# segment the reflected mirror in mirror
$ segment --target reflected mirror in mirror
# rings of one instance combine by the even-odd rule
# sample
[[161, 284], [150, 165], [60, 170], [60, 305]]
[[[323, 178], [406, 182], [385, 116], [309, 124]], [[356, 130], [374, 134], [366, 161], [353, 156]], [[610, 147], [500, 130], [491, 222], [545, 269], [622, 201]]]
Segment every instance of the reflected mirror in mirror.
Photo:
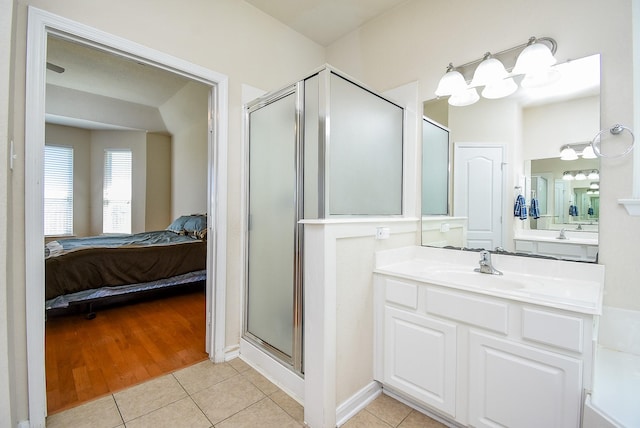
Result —
[[[594, 55], [553, 66], [560, 72], [560, 79], [550, 85], [532, 88], [520, 88], [510, 96], [499, 99], [481, 99], [473, 105], [458, 107], [449, 105], [446, 97], [425, 101], [423, 126], [435, 123], [449, 131], [449, 157], [438, 164], [430, 149], [433, 143], [427, 133], [423, 133], [422, 168], [449, 169], [446, 187], [442, 182], [426, 179], [432, 172], [423, 171], [422, 196], [422, 245], [471, 249], [503, 250], [510, 253], [535, 254], [570, 260], [595, 261], [597, 253], [599, 210], [599, 179], [594, 175], [599, 169], [599, 159], [583, 159], [580, 152], [600, 130], [600, 55]], [[431, 212], [428, 207], [432, 206], [430, 199], [439, 193], [449, 192], [449, 210], [447, 214]], [[560, 148], [568, 143], [578, 148], [578, 160], [560, 161]], [[515, 202], [520, 195], [524, 198], [528, 214], [525, 219], [514, 215]], [[531, 218], [531, 198], [536, 200], [538, 212]], [[566, 172], [571, 172], [574, 180], [562, 179]], [[583, 245], [576, 254], [570, 245]], [[574, 179], [580, 171], [587, 179]], [[561, 229], [567, 240], [558, 239]], [[514, 79], [519, 84], [522, 77], [517, 75]]]
[[539, 215], [537, 219], [529, 216], [529, 230], [557, 230], [598, 232], [599, 206], [599, 159], [579, 159], [571, 161], [564, 161], [557, 158], [538, 159], [525, 161], [530, 171], [531, 182], [530, 189], [531, 198], [536, 198], [539, 204]]

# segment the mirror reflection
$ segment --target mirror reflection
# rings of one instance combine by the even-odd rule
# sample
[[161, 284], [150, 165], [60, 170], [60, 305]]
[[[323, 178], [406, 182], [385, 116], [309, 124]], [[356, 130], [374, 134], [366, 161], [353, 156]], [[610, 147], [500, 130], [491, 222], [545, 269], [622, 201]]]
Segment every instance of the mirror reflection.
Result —
[[[594, 55], [553, 66], [562, 77], [551, 85], [531, 88], [520, 88], [510, 96], [499, 99], [481, 99], [471, 106], [450, 106], [445, 97], [424, 102], [422, 162], [422, 245], [431, 246], [497, 250], [520, 254], [532, 254], [570, 260], [596, 261], [597, 256], [599, 205], [599, 159], [589, 153], [589, 143], [600, 128], [600, 56]], [[442, 137], [442, 129], [448, 132], [447, 157], [434, 149], [434, 133]], [[575, 160], [560, 160], [561, 149], [568, 145], [577, 153]], [[438, 206], [442, 207], [443, 194], [449, 203], [446, 211], [433, 212], [434, 195], [438, 195]], [[448, 181], [428, 179], [435, 174], [441, 174], [447, 170]], [[524, 201], [524, 212], [516, 210], [518, 200]], [[518, 83], [521, 77], [513, 77]]]

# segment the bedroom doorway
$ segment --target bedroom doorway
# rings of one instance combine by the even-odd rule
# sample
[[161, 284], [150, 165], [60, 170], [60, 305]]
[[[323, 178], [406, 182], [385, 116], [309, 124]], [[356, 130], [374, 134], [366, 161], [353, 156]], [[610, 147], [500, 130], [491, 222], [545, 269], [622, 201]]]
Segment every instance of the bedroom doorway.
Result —
[[29, 15], [26, 80], [25, 153], [25, 235], [27, 346], [27, 362], [29, 393], [29, 418], [31, 426], [44, 426], [46, 411], [46, 397], [44, 353], [44, 265], [42, 246], [44, 239], [43, 222], [43, 176], [45, 128], [45, 97], [47, 50], [47, 39], [52, 36], [82, 45], [87, 46], [149, 66], [158, 68], [205, 85], [209, 87], [206, 117], [207, 123], [207, 137], [206, 210], [208, 219], [206, 272], [206, 351], [211, 359], [218, 362], [224, 360], [224, 288], [215, 285], [225, 283], [226, 249], [226, 206], [216, 201], [226, 201], [227, 99], [227, 77], [179, 59], [55, 15], [30, 7]]

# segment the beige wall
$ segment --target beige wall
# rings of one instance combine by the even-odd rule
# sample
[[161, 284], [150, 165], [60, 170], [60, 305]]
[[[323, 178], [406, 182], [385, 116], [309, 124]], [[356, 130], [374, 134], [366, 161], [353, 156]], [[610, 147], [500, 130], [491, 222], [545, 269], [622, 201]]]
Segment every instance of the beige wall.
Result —
[[537, 159], [558, 157], [560, 148], [563, 144], [572, 143], [581, 143], [590, 141], [600, 128], [600, 97], [585, 97], [568, 101], [549, 104], [544, 106], [527, 108], [523, 110], [523, 151], [524, 159]]
[[147, 134], [146, 156], [147, 162], [146, 177], [145, 231], [164, 230], [172, 222], [171, 209], [171, 137], [167, 135], [152, 133]]
[[171, 208], [171, 217], [176, 218], [182, 215], [186, 215], [207, 212], [208, 144], [208, 103], [210, 87], [196, 82], [189, 82], [177, 93], [162, 105], [159, 109], [167, 128], [173, 137], [172, 151]]
[[[15, 412], [14, 421], [27, 419], [26, 324], [22, 310], [25, 306], [24, 239], [24, 106], [27, 6], [30, 5], [135, 42], [229, 76], [228, 228], [227, 269], [227, 344], [233, 346], [239, 342], [240, 329], [241, 251], [240, 231], [243, 225], [240, 213], [242, 160], [241, 155], [241, 84], [262, 88], [275, 89], [295, 80], [326, 62], [324, 49], [246, 3], [238, 0], [192, 0], [188, 4], [163, 0], [144, 0], [133, 2], [125, 0], [62, 0], [54, 2], [43, 0], [22, 0], [16, 2], [15, 79], [4, 68], [4, 52], [0, 77], [0, 88], [15, 89], [16, 97], [9, 109], [15, 117], [4, 114], [0, 117], [0, 125], [11, 127], [16, 142], [18, 161], [13, 173], [1, 173], [0, 190], [7, 187], [7, 195], [0, 200], [0, 207], [6, 206], [8, 213], [0, 212], [0, 226], [5, 219], [13, 233], [7, 235], [7, 246], [0, 246], [2, 261], [7, 260], [8, 271], [7, 305], [17, 310], [0, 316], [0, 326], [4, 332], [10, 324], [9, 353], [12, 364], [10, 372], [15, 376], [10, 396]], [[0, 49], [5, 49], [6, 26], [1, 26]], [[6, 0], [2, 0], [3, 12]]]
[[143, 202], [137, 200], [134, 204], [135, 209], [134, 218], [138, 218], [138, 231], [159, 230], [166, 228], [171, 221], [171, 136], [140, 131], [97, 131], [53, 124], [46, 124], [45, 137], [46, 144], [69, 146], [74, 148], [74, 235], [81, 237], [102, 234], [102, 192], [105, 148], [133, 148], [136, 155], [134, 161], [134, 187], [136, 191], [135, 197], [144, 197]]
[[76, 236], [89, 236], [91, 233], [91, 215], [90, 180], [91, 131], [89, 130], [71, 127], [52, 124], [46, 124], [45, 131], [45, 144], [65, 146], [73, 147], [73, 234]]
[[[633, 109], [632, 90], [631, 1], [570, 0], [559, 2], [548, 0], [532, 2], [505, 2], [498, 0], [468, 2], [444, 0], [427, 1], [415, 0], [406, 3], [335, 43], [326, 50], [328, 62], [381, 91], [412, 81], [419, 81], [421, 100], [434, 99], [433, 92], [448, 63], [460, 64], [480, 58], [488, 50], [498, 51], [523, 43], [532, 35], [553, 37], [558, 43], [557, 57], [560, 62], [597, 53], [602, 54], [601, 120], [602, 128], [619, 122], [631, 126]], [[601, 170], [600, 263], [606, 265], [605, 304], [640, 311], [640, 288], [632, 278], [640, 278], [640, 264], [636, 263], [632, 250], [640, 240], [640, 217], [630, 217], [617, 200], [631, 197], [632, 157], [619, 160], [603, 160]]]

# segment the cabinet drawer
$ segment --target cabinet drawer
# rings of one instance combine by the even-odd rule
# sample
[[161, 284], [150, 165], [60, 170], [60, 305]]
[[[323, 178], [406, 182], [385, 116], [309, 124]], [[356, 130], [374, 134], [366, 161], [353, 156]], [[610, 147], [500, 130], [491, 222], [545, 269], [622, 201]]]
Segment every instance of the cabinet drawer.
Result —
[[418, 286], [414, 284], [388, 279], [387, 278], [385, 290], [385, 300], [388, 302], [400, 305], [413, 309], [417, 309], [418, 291]]
[[508, 333], [508, 304], [494, 301], [471, 295], [467, 295], [444, 290], [428, 289], [426, 309], [428, 313], [467, 323], [476, 326], [504, 334]]
[[531, 308], [523, 308], [522, 315], [522, 335], [524, 339], [546, 344], [576, 352], [583, 352], [583, 319], [577, 317]]

